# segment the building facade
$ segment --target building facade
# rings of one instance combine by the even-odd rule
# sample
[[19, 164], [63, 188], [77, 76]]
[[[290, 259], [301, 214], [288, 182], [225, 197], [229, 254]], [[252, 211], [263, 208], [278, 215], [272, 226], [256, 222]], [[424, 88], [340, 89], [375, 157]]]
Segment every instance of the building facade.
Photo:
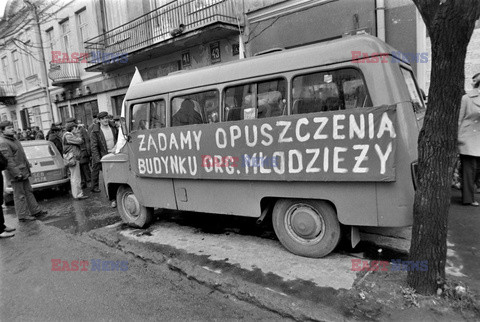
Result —
[[[106, 111], [113, 115], [119, 115], [124, 97], [136, 66], [145, 80], [163, 76], [171, 73], [241, 59], [272, 48], [291, 48], [338, 38], [367, 33], [378, 37], [403, 53], [412, 54], [426, 53], [427, 61], [412, 60], [411, 62], [421, 87], [428, 91], [431, 58], [425, 26], [412, 0], [175, 0], [74, 0], [50, 3], [46, 0], [9, 0], [4, 18], [0, 23], [0, 30], [4, 36], [0, 45], [1, 74], [0, 79], [0, 118], [13, 120], [19, 129], [37, 125], [46, 130], [53, 121], [63, 121], [72, 115], [87, 125], [91, 124], [95, 113]], [[467, 59], [466, 75], [469, 79], [480, 66], [477, 55], [480, 35], [476, 28]], [[19, 49], [23, 43], [29, 44], [30, 55]], [[35, 20], [35, 9], [38, 14]]]

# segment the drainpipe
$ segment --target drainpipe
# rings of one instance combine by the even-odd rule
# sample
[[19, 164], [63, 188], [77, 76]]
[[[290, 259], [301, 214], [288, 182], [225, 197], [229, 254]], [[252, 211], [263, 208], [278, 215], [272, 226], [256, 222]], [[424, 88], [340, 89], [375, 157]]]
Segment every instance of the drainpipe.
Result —
[[377, 24], [376, 22], [377, 28], [377, 37], [383, 41], [385, 41], [386, 37], [385, 36], [385, 0], [376, 0], [376, 9], [375, 7], [376, 12]]

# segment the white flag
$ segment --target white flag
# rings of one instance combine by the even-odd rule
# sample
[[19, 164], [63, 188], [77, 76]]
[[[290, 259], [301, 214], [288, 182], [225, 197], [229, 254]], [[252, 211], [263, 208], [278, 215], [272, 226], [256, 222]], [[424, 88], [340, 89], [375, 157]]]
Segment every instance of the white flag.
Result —
[[[133, 84], [134, 85], [143, 82], [142, 76], [141, 75], [137, 67], [135, 67], [135, 71], [128, 89], [127, 90], [125, 97], [128, 97], [128, 95]], [[123, 134], [122, 128], [120, 127], [119, 129], [117, 142], [116, 147], [115, 154], [118, 154], [122, 148], [123, 148], [126, 143], [126, 140]], [[121, 117], [125, 117], [126, 110], [125, 99], [124, 99], [122, 103]]]

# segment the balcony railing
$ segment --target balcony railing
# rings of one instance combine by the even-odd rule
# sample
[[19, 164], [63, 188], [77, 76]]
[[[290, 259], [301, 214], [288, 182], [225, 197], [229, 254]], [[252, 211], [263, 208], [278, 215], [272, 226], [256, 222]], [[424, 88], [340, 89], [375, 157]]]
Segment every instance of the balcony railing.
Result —
[[206, 0], [202, 1], [186, 0], [175, 0], [127, 23], [89, 40], [85, 41], [85, 48], [91, 51], [102, 51], [106, 53], [119, 55], [129, 53], [149, 46], [172, 38], [179, 35], [216, 23], [226, 23], [232, 25], [238, 25], [238, 21], [235, 13], [234, 0]]
[[61, 86], [68, 83], [77, 82], [81, 81], [78, 63], [63, 63], [55, 64], [51, 63], [49, 72], [48, 76], [52, 81], [52, 86]]
[[16, 95], [16, 89], [14, 84], [4, 84], [0, 83], [0, 98], [8, 98], [15, 97]]

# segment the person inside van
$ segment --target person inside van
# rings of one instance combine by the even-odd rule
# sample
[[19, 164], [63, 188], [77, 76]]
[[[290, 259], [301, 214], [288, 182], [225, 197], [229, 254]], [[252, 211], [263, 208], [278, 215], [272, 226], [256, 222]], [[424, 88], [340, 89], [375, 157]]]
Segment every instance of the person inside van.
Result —
[[172, 117], [172, 126], [180, 126], [194, 124], [202, 124], [203, 122], [201, 115], [195, 110], [195, 106], [192, 100], [186, 98], [181, 104], [181, 106], [177, 113]]

